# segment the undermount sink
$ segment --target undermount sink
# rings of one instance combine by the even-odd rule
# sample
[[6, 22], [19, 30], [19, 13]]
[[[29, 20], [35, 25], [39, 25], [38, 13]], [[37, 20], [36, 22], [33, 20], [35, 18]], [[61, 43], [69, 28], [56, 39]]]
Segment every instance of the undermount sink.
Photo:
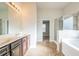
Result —
[[6, 36], [0, 36], [0, 45], [8, 42], [11, 40], [12, 40], [12, 36], [4, 35]]
[[10, 41], [10, 39], [8, 38], [4, 39], [0, 39], [0, 44], [2, 44]]

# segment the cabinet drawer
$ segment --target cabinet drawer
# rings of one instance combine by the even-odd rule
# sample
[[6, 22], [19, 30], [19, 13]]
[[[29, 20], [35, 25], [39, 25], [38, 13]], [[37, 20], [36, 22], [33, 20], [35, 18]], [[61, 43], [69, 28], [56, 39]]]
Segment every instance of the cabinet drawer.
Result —
[[7, 52], [7, 53], [0, 55], [3, 56], [10, 56], [10, 52]]
[[8, 51], [9, 53], [9, 46], [7, 46], [9, 45], [5, 46], [1, 48], [0, 49], [0, 56], [7, 53]]
[[21, 44], [21, 40], [18, 40], [14, 42], [11, 44], [11, 49], [13, 49], [20, 45]]

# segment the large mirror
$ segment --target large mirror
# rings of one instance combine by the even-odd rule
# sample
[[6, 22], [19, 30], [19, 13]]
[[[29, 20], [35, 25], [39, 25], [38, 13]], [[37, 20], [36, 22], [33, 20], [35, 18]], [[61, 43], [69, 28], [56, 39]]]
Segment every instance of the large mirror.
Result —
[[0, 35], [8, 34], [8, 30], [9, 26], [7, 25], [9, 25], [8, 16], [8, 5], [7, 7], [6, 3], [1, 2], [0, 5]]
[[[0, 35], [11, 34], [19, 34], [17, 33], [22, 32], [22, 14], [21, 7], [20, 9], [21, 4], [17, 2], [1, 2], [0, 5]], [[19, 7], [19, 5], [20, 5], [20, 6]]]

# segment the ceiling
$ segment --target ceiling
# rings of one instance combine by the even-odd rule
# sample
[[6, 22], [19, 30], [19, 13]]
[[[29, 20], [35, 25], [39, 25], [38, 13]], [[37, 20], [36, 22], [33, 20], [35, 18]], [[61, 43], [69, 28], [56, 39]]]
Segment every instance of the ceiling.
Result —
[[59, 9], [63, 8], [69, 4], [71, 3], [69, 2], [38, 2], [37, 5], [38, 8], [53, 8], [56, 9], [54, 8]]

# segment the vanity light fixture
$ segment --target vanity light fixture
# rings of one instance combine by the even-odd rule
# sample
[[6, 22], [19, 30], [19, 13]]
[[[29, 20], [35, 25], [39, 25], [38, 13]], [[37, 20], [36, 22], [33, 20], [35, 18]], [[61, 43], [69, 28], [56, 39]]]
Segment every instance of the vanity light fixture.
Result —
[[21, 11], [20, 7], [15, 4], [16, 3], [11, 2], [7, 2], [6, 4], [13, 9], [19, 13], [21, 13]]

